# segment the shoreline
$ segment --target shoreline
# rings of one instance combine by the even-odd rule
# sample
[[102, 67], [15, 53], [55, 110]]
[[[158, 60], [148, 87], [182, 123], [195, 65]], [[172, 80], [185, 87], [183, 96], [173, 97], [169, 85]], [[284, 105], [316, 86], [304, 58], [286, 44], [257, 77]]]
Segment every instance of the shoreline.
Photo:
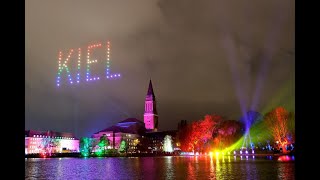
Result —
[[[176, 156], [183, 157], [202, 156], [210, 156], [208, 155], [190, 155], [170, 154], [149, 154], [151, 153], [145, 154], [122, 154], [124, 155], [118, 154], [111, 154], [103, 156], [98, 156], [94, 155], [86, 157], [81, 156], [81, 154], [79, 153], [57, 153], [59, 154], [54, 154], [50, 156], [44, 156], [40, 154], [31, 154], [25, 155], [25, 158], [71, 158], [69, 157], [76, 158], [92, 158], [111, 157], [128, 157], [126, 158], [135, 157], [157, 157]], [[253, 156], [258, 157], [269, 156], [276, 157], [288, 155], [290, 156], [294, 156], [294, 153], [283, 154], [279, 153], [274, 154], [270, 153], [267, 153], [263, 154], [238, 154], [222, 155], [218, 155], [222, 157], [223, 156], [227, 157], [232, 156], [234, 157], [235, 156], [239, 157], [244, 156]], [[217, 155], [212, 155], [215, 156]]]

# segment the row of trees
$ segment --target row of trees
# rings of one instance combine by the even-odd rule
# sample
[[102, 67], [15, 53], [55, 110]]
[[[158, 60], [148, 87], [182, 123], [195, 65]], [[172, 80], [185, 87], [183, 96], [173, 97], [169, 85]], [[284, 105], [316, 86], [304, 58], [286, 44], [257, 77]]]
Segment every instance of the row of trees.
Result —
[[[241, 139], [244, 141], [250, 138], [250, 143], [255, 144], [261, 144], [264, 142], [277, 142], [284, 152], [286, 151], [286, 145], [294, 143], [295, 139], [294, 118], [294, 114], [282, 107], [278, 107], [262, 116], [259, 112], [250, 111], [241, 118], [240, 121], [232, 120], [227, 120], [218, 115], [207, 115], [202, 119], [187, 125], [180, 130], [177, 135], [180, 145], [181, 151], [186, 151], [207, 152], [213, 149], [219, 149], [221, 150], [229, 147], [239, 141], [241, 137], [248, 137]], [[242, 146], [246, 143], [242, 142], [238, 144]]]
[[222, 148], [226, 147], [230, 145], [241, 136], [243, 130], [243, 126], [239, 121], [229, 120], [224, 120], [221, 116], [217, 115], [206, 115], [203, 119], [193, 122], [182, 128], [178, 133], [178, 138], [180, 143], [180, 147], [182, 151], [195, 151], [200, 152], [205, 151], [209, 151], [213, 148]]
[[[80, 151], [81, 155], [85, 157], [90, 156], [93, 152], [98, 156], [102, 156], [108, 154], [110, 150], [108, 147], [110, 146], [110, 142], [108, 138], [104, 135], [105, 136], [101, 136], [99, 140], [94, 139], [85, 137], [80, 139]], [[120, 146], [118, 150], [121, 153], [127, 152], [128, 148], [127, 142], [123, 140], [122, 140], [120, 144]]]
[[[240, 120], [229, 120], [217, 115], [207, 115], [202, 119], [190, 123], [180, 129], [177, 134], [178, 143], [182, 151], [188, 152], [192, 151], [197, 152], [208, 152], [214, 149], [219, 150], [223, 150], [230, 147], [235, 148], [248, 147], [248, 141], [251, 148], [254, 147], [275, 144], [285, 152], [287, 148], [286, 146], [295, 142], [295, 123], [294, 114], [281, 107], [277, 107], [264, 115], [264, 116], [257, 112], [251, 111], [247, 112]], [[80, 151], [83, 156], [88, 156], [95, 152], [95, 154], [99, 156], [107, 154], [109, 150], [110, 142], [106, 136], [103, 136], [98, 140], [90, 138], [82, 138], [80, 141]], [[148, 150], [147, 147], [148, 141], [146, 138], [142, 138], [136, 145], [138, 151], [144, 152]], [[118, 152], [123, 153], [128, 151], [128, 146], [127, 142], [123, 140], [120, 144]], [[164, 146], [168, 152], [172, 152], [172, 139], [169, 143], [164, 141]]]

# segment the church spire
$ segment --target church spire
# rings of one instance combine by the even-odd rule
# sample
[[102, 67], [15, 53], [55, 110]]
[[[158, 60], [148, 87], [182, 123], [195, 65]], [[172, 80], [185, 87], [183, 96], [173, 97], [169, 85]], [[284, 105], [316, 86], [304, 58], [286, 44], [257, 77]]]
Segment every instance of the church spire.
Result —
[[154, 93], [151, 79], [150, 78], [148, 90], [146, 98], [146, 100], [153, 100], [154, 101], [155, 100], [155, 96]]
[[145, 128], [148, 130], [157, 131], [158, 127], [158, 116], [157, 112], [155, 96], [154, 93], [151, 79], [150, 78], [148, 90], [145, 101], [145, 107], [144, 118]]

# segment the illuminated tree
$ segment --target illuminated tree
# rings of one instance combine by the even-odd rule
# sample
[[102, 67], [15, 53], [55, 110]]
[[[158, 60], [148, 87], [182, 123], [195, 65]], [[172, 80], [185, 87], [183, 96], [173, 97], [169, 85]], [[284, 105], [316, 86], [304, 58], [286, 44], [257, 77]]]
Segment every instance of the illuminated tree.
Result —
[[99, 148], [96, 152], [96, 153], [98, 156], [105, 155], [106, 153], [107, 147], [108, 147], [110, 143], [106, 136], [104, 135], [100, 137], [100, 140], [98, 144]]
[[59, 146], [59, 140], [57, 139], [52, 138], [48, 137], [49, 138], [42, 138], [40, 145], [38, 147], [42, 152], [42, 154], [45, 154], [50, 156], [54, 151], [55, 148]]
[[127, 152], [128, 146], [127, 148], [127, 144], [125, 140], [122, 140], [120, 144], [119, 151], [120, 152], [122, 153]]
[[215, 132], [218, 132], [214, 134], [213, 147], [217, 149], [222, 149], [226, 148], [230, 146], [235, 142], [240, 139], [240, 138], [243, 134], [243, 125], [241, 122], [233, 120], [228, 120], [221, 122], [221, 123], [217, 131]]
[[[292, 143], [292, 135], [294, 135], [294, 128], [293, 130], [291, 126], [288, 125], [294, 121], [294, 115], [282, 107], [277, 107], [270, 112], [265, 115], [264, 120], [265, 123], [267, 128], [268, 128], [274, 139], [279, 145], [282, 148], [283, 152], [286, 152], [286, 146], [288, 143]], [[292, 132], [290, 132], [289, 126], [290, 127]]]
[[166, 135], [164, 138], [163, 144], [163, 148], [164, 152], [173, 152], [173, 150], [172, 137], [170, 135]]
[[81, 138], [80, 141], [80, 151], [82, 156], [86, 157], [90, 155], [92, 151], [94, 141], [93, 140], [93, 139], [85, 137], [83, 138]]
[[216, 132], [219, 125], [223, 120], [224, 119], [220, 116], [216, 115], [206, 115], [203, 120], [195, 121], [188, 125], [182, 128], [180, 132], [178, 132], [178, 138], [180, 142], [182, 151], [195, 151], [199, 152], [203, 150], [205, 146], [211, 142], [214, 132]]

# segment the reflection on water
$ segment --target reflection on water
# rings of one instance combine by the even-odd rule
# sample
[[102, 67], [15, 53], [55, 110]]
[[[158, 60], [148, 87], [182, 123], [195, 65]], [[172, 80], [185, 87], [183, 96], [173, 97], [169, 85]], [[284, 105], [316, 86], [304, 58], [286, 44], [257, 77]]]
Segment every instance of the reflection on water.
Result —
[[162, 157], [118, 158], [67, 158], [25, 159], [25, 178], [28, 179], [269, 179], [283, 179], [288, 180], [295, 179], [294, 174], [295, 170], [294, 157], [290, 156], [277, 157], [273, 158], [267, 157], [259, 157], [245, 156], [241, 157], [237, 156], [232, 157], [228, 156], [218, 158], [215, 156], [188, 156], [184, 157]]
[[278, 157], [278, 161], [282, 161], [285, 162], [290, 161], [294, 161], [294, 156], [285, 155], [283, 156]]

